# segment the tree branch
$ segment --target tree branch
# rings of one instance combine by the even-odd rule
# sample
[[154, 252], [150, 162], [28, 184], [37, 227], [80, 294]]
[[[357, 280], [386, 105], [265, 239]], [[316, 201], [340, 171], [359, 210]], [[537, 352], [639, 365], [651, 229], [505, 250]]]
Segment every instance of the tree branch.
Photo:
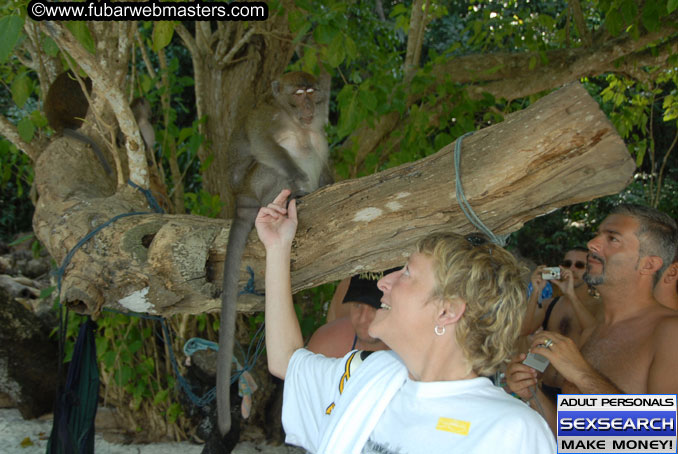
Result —
[[[545, 53], [546, 63], [542, 63], [542, 54], [535, 52], [513, 53], [477, 54], [451, 58], [447, 62], [435, 66], [431, 73], [439, 84], [448, 81], [468, 85], [469, 96], [477, 99], [488, 93], [498, 98], [515, 99], [550, 90], [583, 77], [599, 75], [608, 72], [620, 72], [633, 75], [633, 65], [649, 64], [653, 62], [662, 63], [675, 51], [675, 28], [671, 21], [678, 19], [678, 13], [674, 13], [665, 21], [665, 25], [655, 32], [646, 34], [637, 39], [627, 35], [612, 39], [605, 33], [598, 33], [591, 47], [552, 50]], [[355, 130], [341, 146], [340, 150], [351, 148], [355, 144], [361, 144], [357, 162], [361, 163], [365, 156], [374, 151], [390, 134], [400, 118], [395, 112], [381, 117], [374, 127], [364, 126]], [[408, 106], [418, 102], [428, 93], [424, 92], [407, 99]], [[648, 45], [669, 38], [670, 41], [653, 50], [645, 49]], [[530, 62], [533, 58], [537, 62], [535, 68], [530, 70]], [[432, 91], [437, 84], [431, 83]], [[659, 52], [654, 57], [652, 52]]]
[[127, 138], [126, 144], [130, 175], [130, 180], [146, 190], [149, 186], [149, 175], [144, 150], [144, 144], [137, 123], [121, 89], [112, 83], [110, 76], [103, 70], [91, 54], [86, 50], [82, 46], [69, 31], [57, 22], [47, 21], [42, 23], [45, 30], [57, 44], [75, 59], [91, 79], [95, 89], [107, 99], [117, 119], [120, 129]]
[[578, 0], [569, 0], [569, 5], [571, 9], [576, 27], [580, 37], [584, 46], [590, 46], [592, 43], [592, 39], [591, 34], [589, 30], [586, 25], [585, 19], [582, 11], [580, 1]]
[[[562, 206], [621, 191], [636, 168], [617, 132], [585, 89], [576, 83], [541, 99], [523, 111], [507, 116], [505, 121], [477, 132], [463, 142], [460, 175], [465, 196], [481, 220], [498, 234], [513, 232], [529, 219]], [[292, 256], [292, 283], [294, 292], [364, 271], [377, 271], [401, 264], [419, 238], [440, 230], [466, 233], [475, 230], [461, 212], [455, 196], [454, 143], [439, 152], [425, 159], [359, 179], [340, 182], [305, 196], [299, 206], [299, 224]], [[101, 230], [74, 255], [63, 279], [61, 301], [80, 312], [96, 313], [105, 307], [162, 314], [198, 313], [217, 309], [229, 222], [193, 216], [153, 215], [125, 217]], [[110, 198], [97, 179], [66, 181], [56, 177], [55, 166], [66, 165], [78, 173], [79, 159], [64, 155], [55, 143], [47, 149], [35, 170], [41, 196], [34, 220], [35, 233], [59, 263], [87, 232], [118, 214], [144, 210], [129, 191], [118, 191]], [[264, 249], [252, 231], [241, 269], [240, 286], [251, 280], [247, 267], [252, 267], [256, 292], [262, 292]], [[247, 294], [239, 299], [239, 310], [261, 310], [261, 295]], [[329, 223], [326, 212], [334, 213]]]
[[252, 23], [246, 33], [237, 41], [223, 58], [221, 58], [219, 62], [222, 68], [227, 65], [231, 62], [234, 56], [244, 45], [248, 43], [250, 39], [255, 32], [256, 31], [256, 27], [254, 23]]
[[412, 6], [409, 29], [407, 47], [404, 65], [405, 79], [407, 81], [411, 80], [419, 64], [418, 56], [420, 55], [421, 46], [423, 45], [423, 32], [426, 26], [426, 16], [428, 13], [428, 0], [415, 0]]
[[26, 154], [34, 163], [39, 155], [39, 151], [30, 144], [24, 141], [20, 136], [16, 128], [4, 115], [0, 114], [0, 134], [6, 138], [20, 150]]

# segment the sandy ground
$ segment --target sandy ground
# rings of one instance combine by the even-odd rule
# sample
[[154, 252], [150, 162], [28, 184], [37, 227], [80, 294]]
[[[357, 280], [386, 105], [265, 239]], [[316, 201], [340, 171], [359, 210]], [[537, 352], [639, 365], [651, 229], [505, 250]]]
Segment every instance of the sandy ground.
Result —
[[[24, 420], [17, 409], [0, 409], [0, 454], [45, 454], [47, 444], [53, 421]], [[201, 454], [203, 446], [187, 442], [177, 443], [159, 443], [144, 445], [127, 445], [113, 444], [104, 440], [101, 435], [97, 433], [95, 441], [95, 454]], [[250, 443], [241, 443], [233, 450], [233, 454], [251, 454], [255, 453], [276, 454], [295, 454], [304, 452], [293, 447], [287, 446], [270, 446], [254, 445]]]

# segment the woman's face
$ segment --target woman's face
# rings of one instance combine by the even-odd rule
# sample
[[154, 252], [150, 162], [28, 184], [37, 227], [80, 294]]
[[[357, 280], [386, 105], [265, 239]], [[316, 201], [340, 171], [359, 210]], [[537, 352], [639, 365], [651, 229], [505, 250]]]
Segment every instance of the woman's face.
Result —
[[383, 304], [391, 309], [379, 309], [368, 330], [370, 336], [381, 340], [394, 350], [403, 342], [409, 345], [421, 338], [421, 334], [427, 332], [433, 334], [438, 312], [438, 306], [430, 302], [435, 283], [433, 271], [433, 261], [430, 256], [415, 252], [409, 259], [404, 268], [395, 272], [388, 274], [378, 281], [377, 286], [384, 294], [381, 300]]

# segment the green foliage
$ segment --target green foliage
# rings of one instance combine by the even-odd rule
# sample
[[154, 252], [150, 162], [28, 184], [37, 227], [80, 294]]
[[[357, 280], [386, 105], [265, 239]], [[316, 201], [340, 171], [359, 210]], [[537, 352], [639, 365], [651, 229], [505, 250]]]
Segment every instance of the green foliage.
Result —
[[[159, 321], [133, 317], [115, 312], [106, 311], [96, 320], [97, 328], [95, 341], [101, 380], [105, 388], [104, 399], [115, 405], [120, 411], [135, 414], [130, 420], [136, 420], [138, 430], [143, 430], [147, 423], [143, 415], [149, 413], [163, 414], [167, 423], [188, 427], [188, 422], [185, 418], [177, 396], [180, 391], [176, 384], [175, 372], [166, 355], [166, 338]], [[70, 361], [80, 325], [86, 319], [82, 316], [69, 312], [66, 336], [65, 363]], [[178, 352], [185, 339], [176, 339], [169, 346]], [[170, 327], [174, 324], [172, 319], [165, 321]]]
[[316, 329], [325, 323], [325, 316], [328, 307], [336, 288], [336, 283], [328, 283], [301, 292], [295, 296], [295, 310], [301, 327], [302, 335], [305, 340], [309, 339]]
[[30, 160], [25, 154], [19, 152], [16, 147], [4, 139], [0, 139], [0, 205], [2, 209], [0, 213], [0, 239], [8, 239], [17, 233], [31, 230], [32, 224], [33, 207], [28, 198], [28, 191], [33, 180], [33, 171]]
[[24, 20], [20, 16], [14, 15], [9, 15], [0, 18], [0, 64], [6, 62], [17, 44], [23, 37], [23, 30]]
[[224, 205], [217, 194], [213, 195], [202, 189], [197, 192], [189, 192], [185, 193], [185, 201], [187, 210], [192, 214], [214, 218], [218, 217], [222, 210]]
[[170, 43], [174, 33], [174, 22], [168, 21], [156, 21], [154, 25], [152, 37], [152, 43], [153, 41], [152, 49], [156, 52], [166, 47]]
[[65, 21], [64, 25], [74, 36], [86, 50], [93, 54], [94, 54], [95, 50], [95, 45], [94, 40], [88, 27], [86, 22], [82, 21]]

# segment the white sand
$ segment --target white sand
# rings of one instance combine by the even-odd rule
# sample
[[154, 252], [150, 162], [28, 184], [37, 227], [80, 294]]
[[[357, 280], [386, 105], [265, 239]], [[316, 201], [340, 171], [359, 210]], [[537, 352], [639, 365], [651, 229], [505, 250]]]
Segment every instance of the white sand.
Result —
[[[24, 420], [17, 409], [0, 409], [0, 454], [45, 454], [48, 439], [51, 431], [52, 421]], [[158, 443], [143, 445], [137, 444], [123, 445], [110, 443], [104, 440], [98, 433], [95, 438], [95, 454], [198, 454], [202, 452], [203, 446], [187, 442], [175, 443]], [[233, 454], [267, 453], [272, 454], [288, 454], [304, 452], [289, 446], [268, 446], [254, 445], [250, 443], [241, 443], [233, 450]]]

